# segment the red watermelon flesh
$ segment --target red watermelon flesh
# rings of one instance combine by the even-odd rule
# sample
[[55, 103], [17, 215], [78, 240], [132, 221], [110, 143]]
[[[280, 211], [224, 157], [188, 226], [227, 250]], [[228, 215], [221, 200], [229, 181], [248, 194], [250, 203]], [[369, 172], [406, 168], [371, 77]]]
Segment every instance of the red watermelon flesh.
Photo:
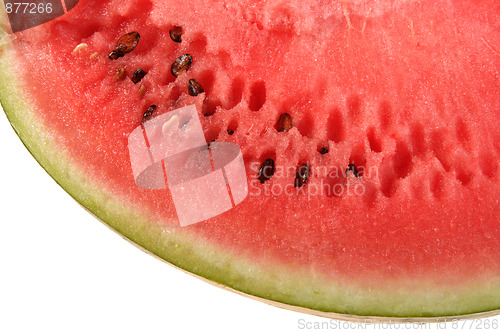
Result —
[[[499, 88], [500, 8], [496, 1], [391, 2], [266, 1], [188, 2], [134, 0], [130, 1], [81, 1], [71, 12], [47, 24], [15, 34], [16, 39], [3, 49], [2, 71], [14, 74], [15, 80], [1, 83], [2, 104], [17, 131], [43, 166], [81, 203], [122, 234], [181, 268], [253, 295], [321, 311], [383, 316], [438, 316], [500, 309], [500, 208], [499, 204], [500, 104]], [[193, 103], [197, 108], [207, 142], [214, 140], [239, 144], [243, 153], [249, 185], [248, 197], [233, 209], [221, 215], [187, 227], [180, 227], [169, 190], [149, 190], [138, 187], [132, 175], [127, 138], [141, 122], [145, 111], [152, 105], [158, 105], [153, 117]], [[115, 61], [108, 58], [119, 37], [134, 30], [141, 34], [137, 48]], [[185, 53], [193, 56], [192, 68], [176, 77], [171, 74], [171, 64]], [[267, 158], [275, 161], [275, 174], [261, 184], [258, 169]], [[306, 163], [311, 170], [304, 187], [295, 187], [297, 170]], [[195, 78], [205, 91], [194, 97], [188, 93], [188, 80]], [[280, 131], [279, 117], [289, 113], [292, 126], [288, 131]], [[19, 92], [28, 107], [23, 110], [6, 96]], [[174, 42], [168, 34], [175, 27], [182, 27], [182, 43]], [[129, 79], [138, 68], [148, 73], [136, 85]], [[67, 161], [44, 160], [54, 150], [63, 154]], [[45, 141], [33, 140], [40, 128]], [[165, 240], [165, 232], [175, 234], [176, 240]], [[191, 243], [204, 244], [202, 250], [191, 249]], [[98, 190], [109, 194], [104, 201]], [[136, 214], [146, 222], [134, 221]]]

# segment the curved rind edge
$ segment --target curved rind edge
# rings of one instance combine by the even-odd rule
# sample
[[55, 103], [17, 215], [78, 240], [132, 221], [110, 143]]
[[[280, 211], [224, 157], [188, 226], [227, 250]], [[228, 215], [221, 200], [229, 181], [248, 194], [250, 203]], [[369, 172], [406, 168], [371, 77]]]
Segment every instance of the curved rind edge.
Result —
[[[500, 277], [481, 286], [473, 286], [457, 291], [456, 302], [447, 303], [442, 301], [442, 295], [448, 291], [435, 291], [431, 298], [412, 294], [408, 290], [396, 291], [391, 295], [382, 291], [367, 291], [357, 287], [347, 288], [325, 282], [318, 276], [314, 280], [302, 271], [290, 277], [290, 272], [283, 270], [286, 279], [278, 279], [281, 270], [271, 271], [256, 267], [212, 245], [203, 244], [184, 233], [165, 229], [157, 224], [149, 222], [147, 217], [128, 208], [92, 180], [81, 173], [65, 152], [60, 150], [46, 135], [42, 124], [36, 118], [33, 104], [24, 92], [23, 83], [16, 79], [14, 62], [15, 52], [10, 45], [2, 45], [0, 49], [0, 102], [12, 126], [28, 150], [52, 178], [79, 203], [107, 226], [138, 248], [187, 273], [219, 287], [277, 307], [328, 318], [351, 321], [361, 321], [370, 320], [400, 322], [432, 322], [448, 320], [481, 318], [500, 314]], [[457, 300], [470, 300], [469, 304], [458, 304]], [[413, 306], [408, 306], [408, 298], [412, 298]], [[409, 307], [402, 310], [402, 304]], [[427, 316], [433, 312], [437, 316]]]

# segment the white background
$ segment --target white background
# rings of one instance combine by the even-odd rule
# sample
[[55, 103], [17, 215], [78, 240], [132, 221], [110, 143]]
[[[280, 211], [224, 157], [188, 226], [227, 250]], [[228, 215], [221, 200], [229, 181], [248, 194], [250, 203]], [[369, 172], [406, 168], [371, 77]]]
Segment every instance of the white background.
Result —
[[[347, 328], [334, 328], [329, 320], [280, 309], [216, 288], [163, 263], [139, 250], [108, 229], [82, 208], [52, 180], [31, 156], [14, 133], [2, 111], [0, 111], [1, 182], [0, 207], [0, 332], [175, 332], [310, 332], [341, 331]], [[444, 331], [443, 327], [425, 326], [411, 330], [418, 331]], [[371, 327], [365, 331], [402, 330], [404, 327]], [[464, 327], [482, 327], [481, 331], [488, 331], [486, 322], [472, 322]], [[327, 325], [325, 329], [303, 329], [315, 325]], [[453, 330], [450, 324], [446, 330]], [[500, 323], [500, 315], [496, 319]]]

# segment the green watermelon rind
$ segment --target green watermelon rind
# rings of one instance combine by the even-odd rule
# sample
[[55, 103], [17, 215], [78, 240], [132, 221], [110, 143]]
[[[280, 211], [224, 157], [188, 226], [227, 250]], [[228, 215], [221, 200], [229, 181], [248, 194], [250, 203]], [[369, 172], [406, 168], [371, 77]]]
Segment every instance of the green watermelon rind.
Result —
[[474, 285], [453, 289], [433, 286], [432, 281], [414, 281], [419, 283], [398, 288], [389, 280], [386, 289], [374, 290], [351, 285], [347, 287], [310, 273], [273, 266], [273, 269], [258, 266], [218, 248], [213, 244], [202, 243], [197, 239], [180, 231], [167, 230], [157, 223], [147, 213], [135, 211], [119, 200], [88, 176], [82, 173], [66, 152], [58, 147], [50, 138], [50, 133], [36, 116], [36, 103], [25, 93], [27, 84], [16, 78], [16, 55], [11, 43], [0, 47], [0, 102], [12, 126], [28, 150], [52, 178], [80, 204], [117, 233], [143, 250], [193, 275], [225, 289], [231, 290], [276, 306], [316, 315], [345, 320], [360, 320], [368, 318], [398, 321], [433, 321], [457, 318], [474, 318], [500, 314], [500, 277], [488, 278]]

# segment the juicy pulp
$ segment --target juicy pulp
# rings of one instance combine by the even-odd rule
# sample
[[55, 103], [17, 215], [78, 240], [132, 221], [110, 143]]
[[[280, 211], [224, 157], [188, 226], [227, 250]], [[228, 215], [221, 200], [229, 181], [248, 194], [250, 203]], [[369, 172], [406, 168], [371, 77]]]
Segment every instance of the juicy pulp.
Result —
[[[440, 316], [492, 310], [500, 308], [500, 227], [498, 157], [500, 152], [498, 58], [498, 9], [487, 1], [475, 5], [464, 1], [439, 5], [420, 2], [366, 6], [361, 2], [338, 4], [292, 2], [243, 2], [205, 6], [197, 0], [188, 4], [104, 1], [98, 3], [81, 1], [70, 13], [48, 24], [18, 34], [12, 45], [3, 47], [1, 100], [10, 120], [29, 149], [56, 180], [93, 213], [128, 238], [181, 268], [244, 292], [277, 301], [323, 311], [386, 316]], [[225, 214], [187, 228], [179, 228], [169, 192], [138, 189], [131, 174], [126, 136], [140, 123], [142, 115], [150, 104], [157, 104], [159, 114], [187, 104], [197, 105], [208, 140], [229, 141], [241, 145], [249, 179], [249, 197], [240, 205]], [[142, 37], [135, 51], [113, 62], [107, 58], [118, 37], [135, 29]], [[170, 64], [185, 52], [193, 55], [193, 68], [176, 78], [170, 74]], [[284, 192], [294, 180], [296, 168], [307, 161], [313, 172], [305, 187]], [[264, 185], [257, 181], [258, 166], [267, 158], [275, 159], [278, 172]], [[274, 125], [283, 111], [291, 114], [294, 126], [288, 133], [278, 133]], [[193, 98], [186, 92], [188, 79], [196, 77], [206, 92]], [[177, 24], [185, 30], [180, 44], [169, 39], [168, 31]], [[364, 169], [360, 178], [342, 175], [350, 162]], [[148, 73], [137, 86], [128, 77], [139, 67]], [[340, 196], [327, 191], [337, 184], [347, 192]], [[119, 68], [125, 68], [127, 76], [119, 81], [114, 75]], [[363, 185], [363, 195], [347, 194]], [[318, 149], [328, 147], [328, 154], [319, 154]], [[82, 42], [89, 46], [72, 52]], [[139, 93], [141, 83], [146, 93]]]

